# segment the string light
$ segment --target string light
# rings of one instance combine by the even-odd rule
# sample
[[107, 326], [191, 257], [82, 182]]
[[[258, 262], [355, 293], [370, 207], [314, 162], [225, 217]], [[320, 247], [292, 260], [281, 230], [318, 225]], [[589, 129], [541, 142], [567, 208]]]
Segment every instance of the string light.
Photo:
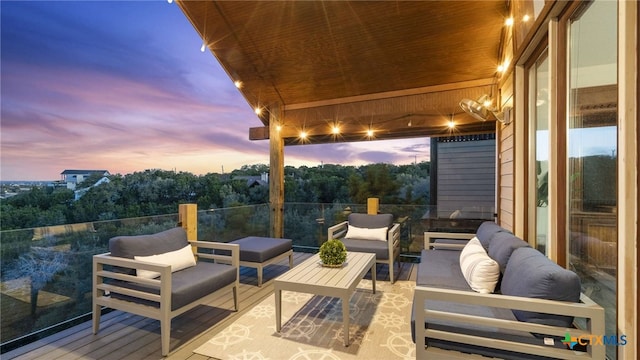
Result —
[[367, 132], [367, 136], [369, 137], [373, 137], [374, 133], [375, 132], [371, 129], [368, 129]]
[[307, 134], [305, 131], [301, 131], [299, 137], [302, 139], [306, 139], [308, 135]]
[[510, 17], [505, 20], [505, 25], [508, 26], [512, 26], [514, 23], [514, 19], [511, 17]]
[[239, 89], [242, 88], [243, 85], [242, 81], [238, 80], [234, 81], [234, 83], [235, 87]]
[[522, 21], [524, 22], [528, 22], [530, 19], [530, 15], [526, 14], [523, 17]]
[[335, 124], [332, 128], [332, 132], [334, 135], [338, 135], [340, 132], [340, 128], [336, 125]]
[[255, 114], [257, 115], [261, 115], [262, 111], [262, 109], [258, 107], [257, 106], [254, 110]]
[[455, 128], [454, 115], [455, 114], [451, 114], [450, 119], [448, 123], [449, 130], [450, 129], [451, 129]]
[[205, 52], [206, 46], [204, 42], [203, 43], [200, 49], [201, 52]]
[[279, 123], [277, 126], [276, 124], [276, 129], [279, 133], [281, 131], [282, 127]]

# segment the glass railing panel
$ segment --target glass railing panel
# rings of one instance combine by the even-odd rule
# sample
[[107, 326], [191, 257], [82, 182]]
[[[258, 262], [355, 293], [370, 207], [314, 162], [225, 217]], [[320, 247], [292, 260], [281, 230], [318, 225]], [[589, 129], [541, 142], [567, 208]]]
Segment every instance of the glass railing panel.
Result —
[[327, 240], [327, 228], [346, 220], [348, 215], [351, 211], [358, 212], [366, 212], [366, 205], [361, 205], [337, 203], [330, 204], [326, 203], [284, 203], [284, 237], [293, 240], [294, 251], [304, 251], [313, 252], [318, 251], [321, 244]]
[[[420, 205], [379, 204], [379, 213], [390, 213], [394, 215], [394, 221], [401, 224], [401, 254], [406, 257], [418, 257], [423, 247], [424, 232], [429, 231], [462, 232], [474, 232], [482, 222], [494, 220], [494, 208], [480, 207], [471, 205], [454, 208]], [[367, 204], [337, 203], [327, 204], [309, 203], [284, 203], [284, 237], [293, 239], [294, 249], [301, 251], [305, 249], [315, 252], [323, 242], [327, 240], [327, 229], [332, 226], [346, 220], [350, 213], [367, 213]]]
[[415, 256], [419, 256], [424, 246], [424, 232], [430, 231], [447, 232], [457, 232], [474, 233], [482, 222], [489, 220], [494, 220], [494, 209], [470, 205], [466, 206], [453, 207], [439, 206], [432, 206], [381, 204], [378, 212], [394, 214], [395, 221], [401, 224], [401, 253], [408, 257]]
[[474, 233], [481, 223], [488, 220], [491, 221], [495, 220], [495, 207], [468, 205], [449, 206], [439, 205], [437, 206], [429, 206], [421, 219], [428, 231], [453, 232], [470, 233]]
[[270, 228], [269, 204], [261, 204], [259, 205], [254, 205], [212, 209], [198, 211], [198, 240], [206, 241], [227, 242], [242, 238], [248, 236], [261, 236], [265, 237], [269, 236]]

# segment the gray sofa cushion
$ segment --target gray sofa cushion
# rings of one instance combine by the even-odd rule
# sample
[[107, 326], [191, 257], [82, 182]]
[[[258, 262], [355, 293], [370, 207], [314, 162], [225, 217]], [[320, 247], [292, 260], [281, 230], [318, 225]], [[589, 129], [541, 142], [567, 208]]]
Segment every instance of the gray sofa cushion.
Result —
[[[221, 288], [234, 282], [237, 274], [236, 268], [229, 265], [209, 262], [197, 262], [199, 263], [195, 266], [172, 273], [171, 306], [171, 310], [176, 310]], [[116, 285], [128, 288], [147, 292], [155, 294], [159, 294], [159, 289], [150, 287], [144, 285], [115, 280], [112, 283]], [[159, 303], [149, 301], [115, 293], [111, 293], [112, 297], [120, 299], [157, 307], [159, 307]]]
[[181, 249], [188, 245], [186, 233], [184, 229], [180, 227], [176, 227], [171, 229], [154, 234], [147, 235], [127, 236], [117, 236], [109, 240], [109, 250], [112, 256], [128, 258], [132, 259], [136, 256], [147, 256], [160, 254]]
[[[559, 266], [535, 249], [528, 247], [524, 247], [515, 250], [510, 258], [503, 276], [501, 287], [501, 294], [526, 297], [573, 302], [579, 302], [581, 287], [579, 277], [573, 272]], [[513, 310], [514, 314], [518, 320], [527, 322], [557, 326], [570, 327], [574, 317]]]
[[374, 253], [376, 256], [376, 260], [389, 260], [388, 242], [384, 241], [367, 240], [355, 239], [341, 239], [348, 251], [371, 253]]
[[380, 214], [374, 215], [355, 213], [353, 213], [348, 216], [348, 221], [350, 225], [361, 228], [378, 229], [378, 228], [389, 227], [393, 224], [393, 214]]
[[476, 236], [480, 241], [485, 250], [488, 250], [490, 245], [491, 240], [495, 234], [502, 232], [511, 234], [511, 233], [494, 222], [490, 221], [486, 221], [481, 224], [478, 228], [476, 232]]
[[416, 278], [416, 285], [421, 286], [429, 286], [447, 289], [473, 291], [465, 280], [460, 267], [459, 262], [460, 251], [442, 250], [422, 250], [421, 255], [421, 260], [418, 266], [418, 270]]
[[488, 255], [498, 263], [500, 268], [501, 273], [504, 273], [508, 263], [509, 259], [516, 248], [529, 247], [529, 245], [519, 238], [507, 232], [499, 232], [494, 234], [489, 245]]

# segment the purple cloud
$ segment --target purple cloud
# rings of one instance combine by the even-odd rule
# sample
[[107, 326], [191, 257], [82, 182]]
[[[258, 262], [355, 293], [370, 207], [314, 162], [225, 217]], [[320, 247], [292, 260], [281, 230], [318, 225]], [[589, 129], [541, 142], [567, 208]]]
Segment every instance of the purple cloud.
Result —
[[[123, 174], [150, 168], [175, 169], [199, 174], [221, 171], [222, 167], [230, 171], [243, 165], [269, 162], [269, 142], [248, 140], [248, 128], [262, 125], [210, 52], [199, 52], [201, 40], [178, 6], [161, 1], [147, 2], [2, 2], [0, 70], [2, 94], [0, 144], [0, 180], [54, 180], [66, 168], [99, 168]], [[408, 156], [425, 151], [425, 140], [420, 141], [355, 143], [294, 146], [285, 148], [285, 164], [316, 166], [319, 162], [356, 165], [371, 162], [411, 162]]]

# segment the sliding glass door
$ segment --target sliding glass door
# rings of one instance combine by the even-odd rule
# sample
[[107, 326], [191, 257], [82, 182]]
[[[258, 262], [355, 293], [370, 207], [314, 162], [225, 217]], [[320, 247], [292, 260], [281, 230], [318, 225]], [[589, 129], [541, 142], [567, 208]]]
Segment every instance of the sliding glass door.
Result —
[[[570, 21], [568, 31], [568, 64], [566, 176], [568, 235], [568, 258], [570, 267], [579, 274], [585, 294], [604, 307], [606, 311], [606, 334], [616, 334], [617, 221], [617, 90], [617, 2], [596, 0], [578, 11]], [[608, 358], [616, 358], [616, 346], [608, 346], [607, 353]]]

